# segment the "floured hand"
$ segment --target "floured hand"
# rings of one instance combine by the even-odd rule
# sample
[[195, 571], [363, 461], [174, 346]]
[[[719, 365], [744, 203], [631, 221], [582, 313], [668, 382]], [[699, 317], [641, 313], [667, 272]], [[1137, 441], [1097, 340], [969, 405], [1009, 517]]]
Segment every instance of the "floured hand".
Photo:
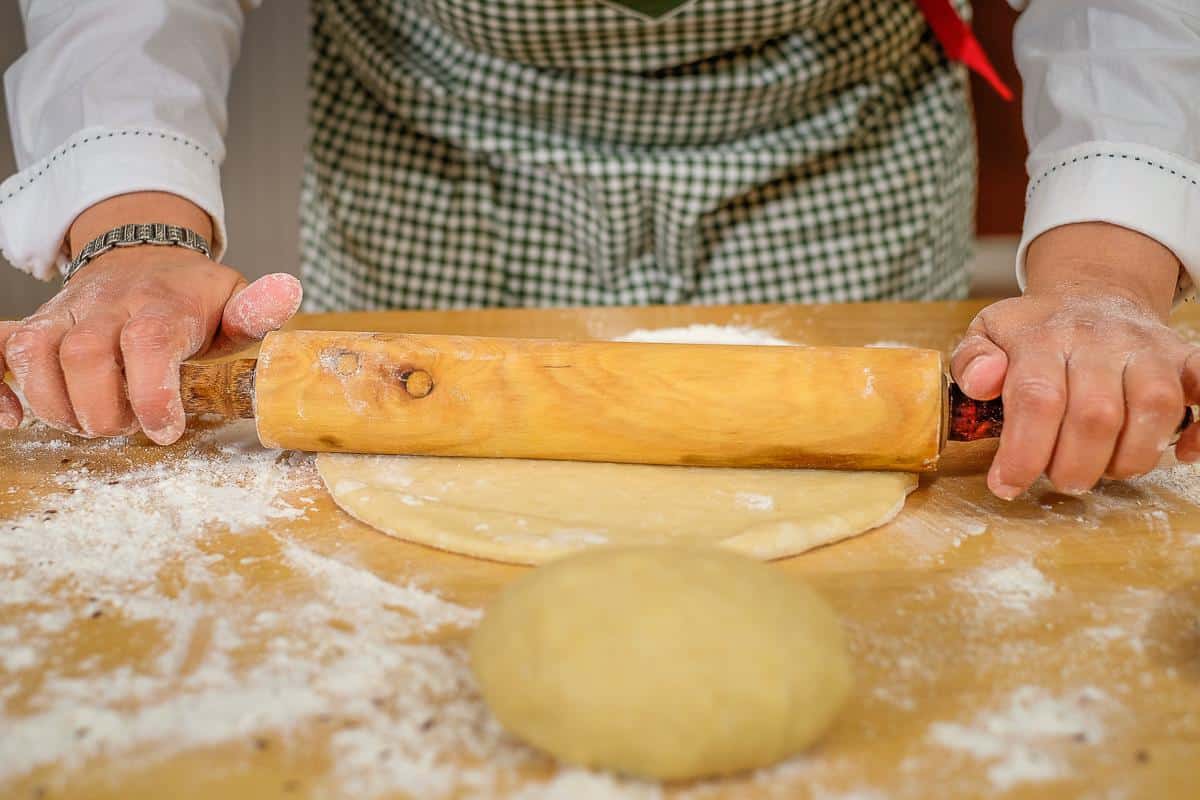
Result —
[[[84, 267], [57, 296], [24, 321], [0, 324], [0, 376], [8, 365], [36, 417], [56, 428], [87, 437], [125, 435], [141, 428], [154, 443], [169, 444], [181, 437], [186, 425], [179, 390], [179, 364], [191, 356], [232, 351], [281, 326], [299, 308], [302, 287], [292, 275], [272, 274], [248, 284], [237, 271], [191, 251], [145, 246], [110, 251]], [[0, 380], [0, 428], [15, 428], [22, 419], [21, 404]]]
[[[1181, 266], [1171, 252], [1154, 241], [1127, 229], [1102, 223], [1083, 223], [1054, 229], [1038, 237], [1027, 250], [1028, 285], [1023, 297], [1004, 300], [983, 310], [972, 323], [951, 360], [952, 373], [966, 394], [976, 399], [1004, 398], [1005, 425], [987, 483], [996, 496], [1012, 500], [1044, 472], [1058, 490], [1073, 494], [1087, 491], [1102, 477], [1129, 478], [1152, 470], [1171, 440], [1188, 403], [1200, 402], [1200, 350], [1184, 342], [1166, 323]], [[1177, 444], [1176, 454], [1182, 461], [1200, 458], [1200, 426], [1192, 426]]]

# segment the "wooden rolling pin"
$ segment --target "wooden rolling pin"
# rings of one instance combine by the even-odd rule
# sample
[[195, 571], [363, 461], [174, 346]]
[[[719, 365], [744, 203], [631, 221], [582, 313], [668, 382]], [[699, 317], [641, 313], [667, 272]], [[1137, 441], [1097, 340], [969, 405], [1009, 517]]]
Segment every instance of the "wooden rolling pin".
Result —
[[272, 333], [264, 340], [257, 359], [186, 363], [181, 372], [185, 410], [256, 419], [259, 438], [265, 446], [315, 451], [608, 461], [676, 465], [839, 468], [925, 471], [934, 469], [947, 438], [964, 440], [999, 435], [999, 404], [970, 401], [947, 382], [942, 356], [934, 350], [657, 344], [596, 341], [561, 341], [347, 332], [296, 331]]

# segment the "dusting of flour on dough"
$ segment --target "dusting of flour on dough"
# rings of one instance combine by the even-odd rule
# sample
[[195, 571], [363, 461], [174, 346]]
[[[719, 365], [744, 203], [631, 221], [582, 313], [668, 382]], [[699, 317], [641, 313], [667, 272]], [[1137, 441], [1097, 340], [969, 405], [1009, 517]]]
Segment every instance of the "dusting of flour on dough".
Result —
[[740, 508], [756, 511], [772, 511], [775, 507], [774, 496], [749, 492], [738, 492], [735, 496], [735, 503]]

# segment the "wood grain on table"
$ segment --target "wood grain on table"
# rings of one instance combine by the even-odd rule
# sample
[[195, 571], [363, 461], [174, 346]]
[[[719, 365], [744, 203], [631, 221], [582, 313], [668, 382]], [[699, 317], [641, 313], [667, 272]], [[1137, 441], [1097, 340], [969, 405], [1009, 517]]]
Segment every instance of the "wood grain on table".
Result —
[[[1043, 484], [1008, 504], [989, 496], [983, 479], [994, 444], [950, 445], [939, 474], [925, 477], [896, 521], [860, 537], [777, 563], [779, 568], [813, 583], [835, 606], [849, 635], [858, 680], [855, 697], [828, 737], [810, 754], [768, 773], [664, 790], [665, 794], [699, 798], [853, 798], [996, 797], [1187, 798], [1200, 796], [1200, 515], [1200, 473], [1168, 461], [1161, 472], [1131, 483], [1108, 483], [1087, 498], [1062, 497]], [[119, 606], [103, 615], [81, 579], [49, 586], [46, 596], [0, 605], [0, 649], [31, 647], [37, 659], [0, 659], [0, 757], [51, 752], [55, 758], [28, 768], [0, 763], [0, 797], [169, 797], [431, 796], [429, 786], [405, 787], [402, 772], [381, 783], [368, 778], [385, 764], [341, 763], [355, 741], [357, 692], [376, 695], [377, 717], [404, 726], [404, 675], [369, 690], [347, 682], [344, 710], [314, 706], [310, 715], [271, 727], [269, 709], [246, 709], [245, 728], [218, 741], [201, 741], [205, 706], [191, 707], [195, 717], [154, 716], [206, 668], [220, 645], [233, 656], [222, 668], [236, 675], [283, 645], [254, 624], [236, 627], [236, 646], [220, 642], [232, 619], [264, 619], [323, 597], [283, 556], [302, 552], [346, 567], [346, 580], [422, 586], [465, 608], [479, 607], [524, 569], [447, 554], [394, 540], [351, 520], [336, 508], [308, 468], [288, 491], [305, 501], [302, 513], [234, 534], [215, 524], [201, 541], [208, 573], [180, 564], [156, 577], [156, 591], [200, 611], [187, 627], [162, 628], [124, 618]], [[638, 328], [709, 322], [754, 326], [806, 345], [908, 344], [949, 351], [980, 303], [342, 314], [299, 317], [292, 327], [574, 338], [610, 337]], [[22, 570], [38, 569], [5, 555], [5, 531], [52, 513], [72, 484], [61, 476], [82, 467], [101, 482], [220, 447], [208, 423], [182, 443], [161, 450], [134, 436], [125, 445], [71, 440], [37, 425], [0, 438], [0, 587], [21, 585]], [[127, 691], [105, 719], [115, 726], [136, 717], [143, 740], [97, 752], [62, 740], [64, 704], [52, 693], [151, 675], [176, 650], [175, 674], [155, 674], [146, 692]], [[555, 768], [508, 744], [509, 776], [499, 784], [456, 783], [451, 796], [487, 797], [510, 789], [524, 797], [573, 797], [569, 782], [547, 790]], [[450, 625], [394, 643], [397, 648], [423, 644], [458, 651], [466, 630]], [[447, 757], [472, 775], [488, 774], [477, 753], [465, 747]], [[1181, 332], [1200, 341], [1200, 315], [1188, 306], [1175, 319]], [[71, 613], [59, 630], [43, 630], [30, 622], [56, 607]], [[660, 787], [602, 784], [606, 791], [652, 798]], [[430, 720], [430, 755], [445, 756], [446, 745]], [[223, 713], [219, 696], [208, 701], [212, 716]], [[82, 694], [79, 707], [106, 703]]]

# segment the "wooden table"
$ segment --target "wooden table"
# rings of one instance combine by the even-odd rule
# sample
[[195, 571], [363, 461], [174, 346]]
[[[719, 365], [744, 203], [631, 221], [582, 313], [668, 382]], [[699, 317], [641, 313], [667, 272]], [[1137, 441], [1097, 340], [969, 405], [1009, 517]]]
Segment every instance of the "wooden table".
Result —
[[[856, 696], [829, 736], [807, 756], [756, 776], [665, 789], [557, 769], [496, 732], [464, 676], [460, 648], [472, 611], [523, 570], [401, 543], [352, 521], [330, 502], [304, 456], [274, 464], [204, 423], [180, 445], [157, 450], [138, 436], [123, 444], [69, 441], [39, 426], [0, 436], [0, 592], [37, 589], [42, 595], [0, 601], [0, 692], [0, 758], [33, 757], [37, 765], [0, 764], [0, 797], [504, 796], [538, 797], [627, 796], [842, 798], [1006, 797], [1179, 798], [1200, 796], [1200, 511], [1200, 472], [1173, 465], [1135, 483], [1110, 483], [1084, 499], [1057, 495], [1043, 484], [1012, 504], [995, 500], [984, 489], [991, 444], [953, 445], [939, 475], [926, 477], [895, 522], [863, 536], [778, 563], [778, 568], [812, 583], [834, 604], [848, 632], [857, 672]], [[943, 304], [348, 314], [299, 318], [296, 327], [602, 338], [632, 329], [707, 322], [749, 324], [805, 344], [864, 345], [882, 340], [949, 350], [979, 304]], [[121, 564], [128, 587], [114, 586], [96, 567], [86, 529], [70, 548], [55, 550], [61, 514], [108, 531], [123, 511], [113, 498], [127, 475], [165, 492], [191, 473], [205, 486], [208, 517], [192, 522], [179, 500], [169, 530], [142, 538]], [[223, 502], [205, 465], [230, 455], [252, 459], [242, 483], [287, 470], [279, 489], [287, 513], [235, 533], [213, 515]], [[1200, 315], [1189, 307], [1176, 320], [1185, 336], [1200, 331]], [[159, 573], [139, 579], [126, 573], [139, 558]], [[90, 518], [80, 492], [100, 498]], [[413, 743], [432, 763], [415, 764]], [[439, 595], [404, 594], [410, 584]], [[245, 487], [230, 502], [253, 502]]]

